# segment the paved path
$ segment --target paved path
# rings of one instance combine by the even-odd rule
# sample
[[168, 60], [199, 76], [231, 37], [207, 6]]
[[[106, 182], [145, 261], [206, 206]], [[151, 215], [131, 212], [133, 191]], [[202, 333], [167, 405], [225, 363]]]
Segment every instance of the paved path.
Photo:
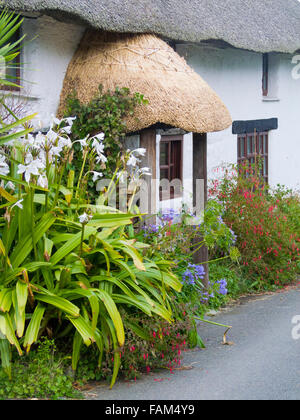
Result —
[[174, 375], [167, 371], [146, 375], [136, 382], [118, 382], [112, 390], [108, 389], [107, 385], [101, 385], [93, 389], [86, 394], [86, 399], [109, 400], [203, 400], [208, 399], [239, 400], [244, 399], [283, 400], [300, 399], [300, 340], [292, 339], [292, 318], [296, 315], [300, 315], [300, 288], [295, 288], [284, 292], [266, 295], [245, 301], [219, 314], [211, 320], [233, 326], [228, 335], [228, 340], [235, 343], [231, 346], [222, 345], [223, 328], [205, 324], [199, 325], [199, 332], [207, 345], [207, 349], [186, 352], [183, 361], [183, 365], [194, 367], [190, 370], [178, 370]]

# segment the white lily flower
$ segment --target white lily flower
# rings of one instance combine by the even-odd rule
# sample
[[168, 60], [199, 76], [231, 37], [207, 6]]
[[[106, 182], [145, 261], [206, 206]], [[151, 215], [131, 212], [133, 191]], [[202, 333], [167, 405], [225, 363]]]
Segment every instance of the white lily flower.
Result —
[[66, 121], [69, 126], [72, 127], [73, 123], [77, 118], [78, 117], [68, 117], [63, 120]]
[[64, 126], [66, 127], [62, 127], [61, 130], [63, 132], [69, 135], [71, 134], [72, 130], [72, 126]]
[[82, 224], [87, 224], [88, 222], [88, 221], [93, 217], [87, 214], [88, 213], [84, 213], [80, 216], [79, 217], [79, 222]]
[[52, 129], [54, 125], [59, 125], [61, 124], [63, 120], [58, 119], [53, 113], [51, 116], [50, 125], [51, 129]]
[[93, 182], [96, 182], [99, 178], [103, 177], [103, 173], [94, 171], [92, 171], [93, 175]]
[[92, 146], [95, 150], [98, 155], [104, 153], [104, 148], [105, 148], [104, 144], [100, 142], [95, 138], [94, 139], [92, 145]]
[[102, 154], [100, 152], [95, 160], [97, 164], [101, 163], [105, 163], [107, 162], [107, 158]]
[[71, 147], [72, 149], [72, 142], [70, 138], [68, 137], [59, 137], [58, 144], [58, 146], [63, 148], [66, 147], [70, 149]]
[[48, 187], [48, 180], [46, 176], [44, 175], [40, 175], [37, 182], [38, 183], [36, 184], [42, 188], [47, 189]]
[[59, 136], [51, 127], [50, 129], [47, 133], [46, 136], [48, 140], [49, 141], [50, 141], [53, 145]]
[[15, 185], [10, 181], [6, 184], [5, 189], [8, 189], [14, 191], [15, 189]]
[[3, 156], [0, 155], [0, 175], [7, 176], [9, 174], [10, 170], [9, 166], [6, 162], [5, 160], [5, 156], [1, 155]]
[[103, 132], [100, 133], [92, 137], [92, 139], [96, 139], [101, 142], [104, 140], [105, 136]]
[[45, 169], [44, 164], [41, 160], [37, 159], [27, 165], [19, 164], [18, 166], [18, 170], [17, 174], [24, 174], [26, 182], [29, 183], [32, 175], [37, 176], [41, 175], [40, 174], [39, 169]]
[[132, 151], [132, 153], [136, 154], [138, 156], [145, 156], [146, 152], [146, 149], [144, 148], [138, 148]]
[[152, 174], [150, 168], [146, 167], [142, 168], [141, 167], [138, 171], [140, 175], [142, 175], [151, 176]]
[[128, 160], [127, 162], [127, 166], [130, 166], [135, 167], [137, 164], [139, 160], [138, 160], [135, 156], [131, 155]]
[[61, 153], [63, 148], [60, 146], [55, 146], [50, 149], [50, 154], [52, 158], [54, 156], [59, 157]]
[[88, 143], [89, 135], [83, 139], [77, 140], [72, 144], [79, 142], [77, 143], [80, 143], [81, 147], [82, 150], [83, 148], [88, 146], [89, 145]]
[[126, 180], [127, 176], [127, 172], [125, 171], [121, 171], [117, 172], [117, 179], [121, 182], [119, 183], [124, 183]]
[[22, 201], [23, 203], [24, 199], [23, 199], [20, 200], [13, 204], [14, 205], [10, 208], [13, 209], [15, 207], [17, 207], [21, 209], [23, 209]]
[[26, 146], [33, 147], [34, 149], [35, 145], [35, 139], [33, 135], [29, 134], [26, 134], [28, 135], [24, 138], [23, 142], [25, 145]]
[[35, 137], [35, 144], [39, 146], [40, 147], [45, 147], [46, 141], [46, 136], [41, 133], [42, 132], [38, 132], [38, 133]]
[[25, 155], [25, 159], [24, 160], [26, 165], [28, 165], [33, 161], [33, 157], [31, 153], [29, 152]]

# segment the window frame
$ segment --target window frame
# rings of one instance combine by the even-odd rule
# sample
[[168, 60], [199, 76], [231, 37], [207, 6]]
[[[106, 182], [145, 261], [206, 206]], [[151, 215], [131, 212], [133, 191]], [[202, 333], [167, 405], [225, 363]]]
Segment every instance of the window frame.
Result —
[[[238, 167], [246, 161], [251, 164], [256, 163], [257, 158], [264, 158], [264, 165], [262, 169], [263, 173], [259, 174], [266, 184], [268, 183], [269, 175], [269, 131], [264, 131], [260, 132], [238, 134], [237, 139], [237, 159]], [[250, 137], [250, 152], [249, 149], [249, 144], [248, 140]], [[242, 155], [242, 148], [244, 152]]]
[[[176, 179], [180, 179], [181, 183], [183, 180], [183, 144], [184, 140], [183, 135], [163, 135], [160, 140], [159, 151], [159, 180], [167, 179], [171, 182]], [[168, 144], [168, 157], [169, 157], [167, 165], [161, 165], [161, 144]], [[179, 160], [178, 157], [174, 156], [173, 162], [169, 160], [175, 152], [172, 152], [172, 145], [176, 142], [180, 143], [178, 150], [179, 150]], [[171, 189], [169, 199], [180, 198], [184, 195], [182, 192], [179, 194], [175, 194], [174, 190]], [[168, 170], [168, 178], [161, 178], [161, 170]], [[160, 201], [163, 201], [162, 196], [162, 191], [160, 186], [159, 193]], [[179, 174], [179, 177], [174, 177], [175, 173]], [[171, 174], [173, 170], [173, 175]]]
[[264, 53], [262, 57], [262, 93], [263, 97], [267, 97], [269, 93], [269, 55], [268, 53]]

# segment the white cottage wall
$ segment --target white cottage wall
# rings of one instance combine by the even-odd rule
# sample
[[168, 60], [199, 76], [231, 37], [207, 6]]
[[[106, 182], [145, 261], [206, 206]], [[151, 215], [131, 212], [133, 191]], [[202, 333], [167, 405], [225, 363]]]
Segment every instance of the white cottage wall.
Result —
[[[270, 94], [267, 98], [262, 96], [262, 54], [229, 48], [220, 49], [208, 46], [176, 45], [177, 52], [185, 58], [190, 66], [203, 77], [206, 82], [215, 90], [230, 111], [233, 120], [254, 120], [259, 119], [278, 118], [279, 129], [270, 131], [269, 140], [269, 183], [275, 187], [278, 183], [294, 189], [300, 189], [300, 173], [299, 168], [300, 146], [300, 81], [292, 78], [292, 55], [278, 54], [271, 55], [270, 64]], [[232, 134], [232, 127], [222, 132], [208, 134], [208, 171], [209, 179], [216, 176], [215, 169], [225, 163], [237, 163], [237, 136]]]
[[22, 90], [23, 99], [29, 103], [30, 112], [37, 112], [38, 114], [34, 121], [34, 126], [48, 127], [51, 114], [56, 114], [65, 75], [68, 65], [76, 50], [84, 31], [83, 27], [76, 25], [59, 22], [49, 17], [42, 17], [37, 19], [25, 19], [23, 26], [23, 33], [26, 34], [26, 44], [23, 50], [22, 57], [23, 66], [22, 75], [22, 85], [25, 87]]
[[[279, 129], [270, 132], [269, 151], [269, 182], [274, 186], [279, 183], [295, 189], [300, 188], [299, 162], [300, 150], [300, 79], [296, 80], [292, 78], [292, 56], [284, 54], [271, 54], [270, 65], [270, 95], [266, 99], [262, 95], [262, 54], [230, 48], [222, 49], [204, 45], [199, 46], [184, 44], [176, 45], [177, 52], [185, 58], [190, 66], [194, 68], [218, 94], [230, 111], [233, 120], [248, 120], [278, 118]], [[40, 120], [42, 127], [48, 127], [50, 115], [56, 113], [64, 78], [68, 65], [76, 50], [84, 31], [84, 27], [76, 25], [59, 22], [49, 17], [41, 17], [37, 19], [25, 19], [23, 30], [27, 35], [27, 42], [22, 55], [24, 88], [21, 92], [21, 100], [27, 101], [27, 109], [38, 114], [34, 124], [38, 127]], [[208, 134], [208, 168], [209, 178], [216, 176], [214, 169], [225, 163], [237, 163], [237, 139], [230, 128], [222, 132]], [[184, 170], [185, 188], [184, 201], [189, 201], [191, 173], [191, 147], [192, 141], [188, 134], [184, 142]], [[181, 206], [182, 199], [177, 202], [167, 203], [177, 207]], [[160, 203], [162, 207], [168, 204]]]

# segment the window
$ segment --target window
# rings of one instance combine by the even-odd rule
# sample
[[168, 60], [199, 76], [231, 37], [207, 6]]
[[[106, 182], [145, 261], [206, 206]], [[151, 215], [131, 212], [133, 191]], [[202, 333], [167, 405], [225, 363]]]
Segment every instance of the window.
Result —
[[263, 96], [268, 96], [269, 92], [269, 55], [267, 54], [263, 54], [263, 63], [262, 86], [262, 90]]
[[174, 198], [182, 195], [182, 187], [178, 188], [174, 185], [169, 185], [175, 180], [180, 180], [182, 183], [182, 154], [183, 136], [162, 136], [160, 144], [160, 181], [165, 180], [161, 182], [160, 191], [160, 199], [163, 201], [164, 197], [168, 198]]
[[[6, 66], [6, 78], [9, 82], [17, 84], [21, 83], [20, 82], [20, 53], [15, 59], [9, 62]], [[9, 44], [13, 44], [18, 41], [21, 37], [21, 29], [19, 28], [13, 35], [9, 40]], [[4, 86], [3, 89], [8, 90], [17, 90], [21, 89], [19, 87], [9, 86]]]
[[258, 133], [238, 134], [238, 165], [241, 165], [247, 163], [251, 165], [255, 165], [255, 167], [259, 167], [261, 179], [262, 177], [267, 184], [268, 180], [268, 132], [256, 132]]

